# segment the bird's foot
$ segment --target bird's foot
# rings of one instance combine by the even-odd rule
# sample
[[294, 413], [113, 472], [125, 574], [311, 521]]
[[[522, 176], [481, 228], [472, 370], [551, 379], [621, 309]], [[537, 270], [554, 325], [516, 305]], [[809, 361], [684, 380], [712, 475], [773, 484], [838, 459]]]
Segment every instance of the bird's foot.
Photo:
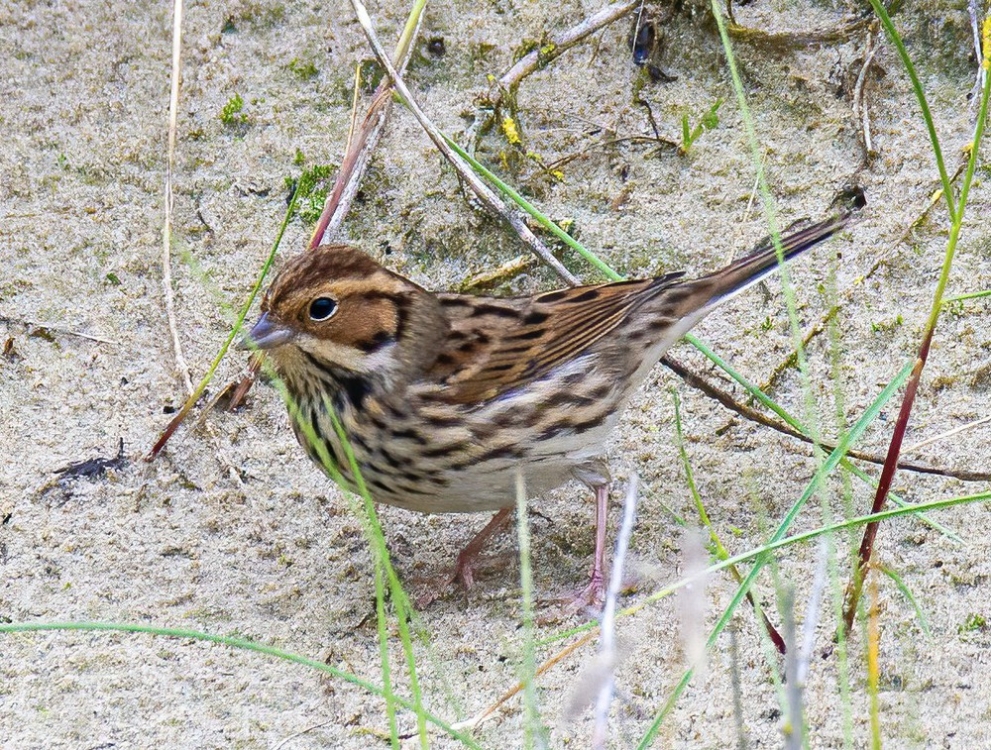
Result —
[[483, 559], [480, 553], [489, 539], [504, 528], [511, 519], [511, 509], [505, 509], [498, 512], [481, 531], [477, 533], [458, 555], [457, 562], [452, 571], [436, 580], [415, 602], [417, 609], [424, 608], [441, 596], [454, 584], [460, 583], [466, 592], [474, 585], [475, 572], [482, 567], [480, 563]]
[[497, 567], [503, 569], [509, 557], [508, 555], [491, 555], [483, 556], [469, 546], [459, 554], [455, 565], [445, 573], [439, 575], [427, 580], [426, 589], [415, 601], [416, 609], [424, 609], [438, 599], [446, 595], [452, 587], [461, 589], [465, 594], [475, 586], [475, 573]]

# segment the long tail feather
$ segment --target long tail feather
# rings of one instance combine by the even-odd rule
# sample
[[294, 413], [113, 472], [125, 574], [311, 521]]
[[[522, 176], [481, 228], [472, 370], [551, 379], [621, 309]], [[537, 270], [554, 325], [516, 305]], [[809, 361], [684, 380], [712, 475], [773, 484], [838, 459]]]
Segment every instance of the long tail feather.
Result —
[[779, 268], [781, 261], [786, 262], [834, 235], [845, 227], [849, 221], [849, 215], [837, 215], [781, 238], [782, 254], [780, 258], [777, 249], [770, 238], [764, 241], [756, 251], [721, 270], [698, 281], [711, 283], [713, 295], [710, 304], [729, 298]]

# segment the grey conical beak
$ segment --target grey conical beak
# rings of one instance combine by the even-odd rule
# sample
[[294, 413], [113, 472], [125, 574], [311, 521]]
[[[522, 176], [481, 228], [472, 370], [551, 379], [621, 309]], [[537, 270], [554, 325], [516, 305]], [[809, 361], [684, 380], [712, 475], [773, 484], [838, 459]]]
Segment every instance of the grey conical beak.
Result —
[[238, 343], [238, 348], [242, 350], [265, 349], [271, 349], [289, 342], [293, 336], [292, 330], [285, 326], [273, 320], [268, 313], [263, 313], [259, 319], [247, 334]]

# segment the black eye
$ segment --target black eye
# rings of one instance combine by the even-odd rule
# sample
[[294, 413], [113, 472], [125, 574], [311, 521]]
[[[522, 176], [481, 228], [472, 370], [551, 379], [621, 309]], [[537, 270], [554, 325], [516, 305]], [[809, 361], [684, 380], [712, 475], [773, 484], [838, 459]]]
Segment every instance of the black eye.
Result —
[[310, 304], [309, 313], [311, 320], [319, 322], [329, 319], [337, 310], [337, 302], [329, 297], [321, 297], [316, 299]]

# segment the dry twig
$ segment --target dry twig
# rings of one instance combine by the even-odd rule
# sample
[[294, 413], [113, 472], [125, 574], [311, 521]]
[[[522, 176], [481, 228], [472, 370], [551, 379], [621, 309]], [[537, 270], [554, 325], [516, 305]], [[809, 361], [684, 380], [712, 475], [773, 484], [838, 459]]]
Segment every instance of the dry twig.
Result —
[[642, 0], [622, 0], [603, 8], [570, 29], [548, 40], [516, 62], [511, 68], [498, 79], [499, 86], [507, 90], [517, 86], [523, 78], [542, 68], [593, 33], [628, 14], [639, 4]]
[[[367, 110], [360, 129], [354, 139], [354, 116], [344, 157], [333, 187], [327, 198], [324, 208], [315, 228], [309, 244], [310, 249], [333, 239], [349, 211], [371, 157], [383, 132], [392, 98], [393, 87], [389, 78], [385, 78], [379, 85]], [[396, 69], [402, 74], [408, 64], [422, 20], [422, 6], [417, 5], [414, 9], [394, 52], [392, 60]], [[358, 86], [356, 82], [355, 91], [355, 104], [357, 100]]]
[[623, 507], [623, 517], [617, 541], [606, 599], [601, 619], [600, 658], [607, 669], [595, 706], [595, 719], [592, 741], [593, 748], [605, 748], [608, 735], [608, 716], [614, 690], [614, 670], [618, 660], [615, 632], [615, 622], [617, 602], [622, 585], [624, 563], [634, 523], [637, 502], [638, 478], [635, 473], [629, 477], [627, 491]]
[[849, 18], [833, 26], [804, 31], [771, 32], [760, 28], [743, 26], [733, 23], [727, 25], [728, 32], [734, 39], [762, 46], [775, 51], [792, 51], [797, 48], [823, 44], [844, 43], [857, 31], [871, 22], [870, 18], [860, 16]]
[[579, 280], [554, 257], [546, 246], [534, 235], [518, 212], [507, 207], [464, 160], [449, 146], [446, 139], [421, 110], [402, 78], [389, 59], [377, 38], [365, 6], [358, 0], [351, 1], [362, 27], [379, 61], [386, 69], [396, 89], [434, 144], [478, 197], [496, 214], [504, 218], [512, 227], [523, 242], [560, 276], [573, 285]]
[[[524, 690], [525, 686], [521, 681], [498, 697], [494, 703], [471, 718], [451, 725], [453, 730], [460, 731], [464, 729], [473, 730], [485, 722], [491, 720], [504, 705], [516, 695]], [[592, 641], [599, 633], [600, 628], [596, 627], [568, 646], [541, 664], [534, 673], [535, 678], [545, 673], [569, 656]]]
[[864, 148], [867, 160], [873, 157], [874, 152], [871, 134], [869, 112], [863, 100], [865, 84], [868, 72], [872, 65], [877, 50], [876, 43], [876, 38], [878, 30], [875, 24], [868, 29], [864, 53], [864, 61], [855, 84], [852, 99], [853, 110], [856, 119], [860, 122]]
[[923, 448], [982, 425], [991, 422], [991, 415], [957, 427], [934, 436], [920, 441], [906, 448], [902, 448], [901, 455], [904, 455], [917, 452]]
[[178, 102], [181, 71], [181, 50], [183, 7], [183, 0], [173, 0], [172, 70], [168, 134], [168, 147], [164, 204], [164, 214], [162, 260], [162, 279], [167, 319], [172, 340], [176, 367], [186, 388], [187, 394], [192, 394], [194, 390], [188, 366], [184, 358], [175, 317], [175, 307], [172, 287], [171, 264], [172, 221], [173, 205], [173, 174], [175, 159]]
[[[115, 341], [66, 328], [51, 323], [35, 321], [4, 316], [0, 316], [0, 323], [21, 325], [29, 329], [27, 335], [39, 335], [43, 337], [47, 334], [55, 333], [68, 336], [75, 337], [103, 344], [115, 344]], [[44, 334], [38, 334], [40, 330]]]
[[972, 29], [976, 60], [978, 60], [976, 81], [970, 96], [972, 108], [976, 111], [980, 106], [980, 93], [983, 89], [985, 78], [989, 73], [981, 63], [984, 58], [981, 40], [981, 24], [979, 19], [978, 4], [977, 0], [968, 0], [968, 14]]
[[[660, 361], [673, 372], [683, 379], [686, 384], [701, 391], [727, 408], [747, 419], [809, 444], [814, 443], [813, 439], [783, 423], [768, 417], [755, 409], [734, 399], [731, 395], [708, 382], [704, 378], [689, 370], [666, 354]], [[898, 462], [898, 468], [919, 473], [949, 477], [965, 481], [991, 481], [991, 472], [986, 472], [948, 469], [923, 465], [909, 462]], [[880, 465], [885, 463], [886, 457], [878, 454], [873, 454], [851, 449], [845, 455], [850, 458]], [[827, 452], [835, 450], [836, 446], [827, 442], [819, 442], [820, 447]]]

